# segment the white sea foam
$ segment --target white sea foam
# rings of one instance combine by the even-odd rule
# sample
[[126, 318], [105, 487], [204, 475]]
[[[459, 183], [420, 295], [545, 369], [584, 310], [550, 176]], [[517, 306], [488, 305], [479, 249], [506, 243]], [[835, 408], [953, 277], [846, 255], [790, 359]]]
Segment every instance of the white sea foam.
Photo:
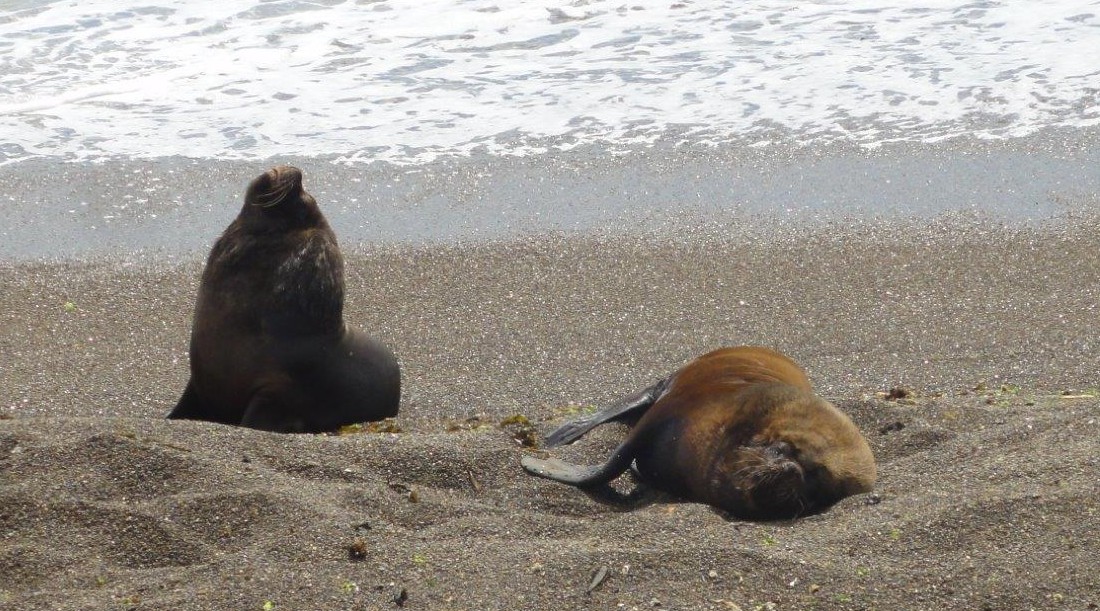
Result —
[[121, 0], [0, 2], [0, 163], [37, 155], [81, 159], [178, 155], [208, 158], [263, 158], [279, 155], [338, 155], [346, 159], [408, 162], [481, 148], [498, 154], [597, 141], [620, 147], [672, 135], [698, 142], [787, 140], [806, 143], [840, 139], [868, 145], [899, 139], [936, 140], [964, 134], [992, 137], [1020, 136], [1047, 126], [1088, 126], [1100, 123], [1100, 2], [1080, 0], [987, 2], [870, 0], [780, 2], [775, 0], [549, 1], [521, 0]]

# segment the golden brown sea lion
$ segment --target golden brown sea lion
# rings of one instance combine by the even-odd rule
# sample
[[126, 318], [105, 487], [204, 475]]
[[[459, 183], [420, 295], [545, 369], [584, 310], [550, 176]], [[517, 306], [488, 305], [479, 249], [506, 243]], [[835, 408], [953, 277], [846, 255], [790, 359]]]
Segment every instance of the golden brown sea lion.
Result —
[[323, 432], [346, 424], [383, 419], [397, 414], [400, 394], [400, 371], [393, 353], [383, 345], [345, 326], [342, 316], [344, 296], [343, 261], [336, 238], [312, 196], [303, 189], [301, 170], [283, 165], [260, 175], [249, 184], [241, 211], [213, 246], [203, 273], [194, 317], [190, 350], [191, 377], [182, 396], [169, 418], [196, 419], [280, 432]]
[[522, 466], [530, 473], [582, 488], [601, 489], [633, 465], [642, 483], [686, 500], [706, 503], [741, 518], [766, 520], [796, 517], [824, 509], [845, 496], [869, 491], [876, 480], [876, 466], [869, 446], [852, 421], [831, 404], [813, 393], [804, 371], [788, 357], [761, 346], [718, 349], [695, 359], [671, 376], [590, 416], [563, 426], [549, 435], [544, 445], [551, 447], [571, 443], [600, 424], [614, 421], [633, 425], [629, 434], [604, 465], [576, 466], [554, 459], [522, 458]]

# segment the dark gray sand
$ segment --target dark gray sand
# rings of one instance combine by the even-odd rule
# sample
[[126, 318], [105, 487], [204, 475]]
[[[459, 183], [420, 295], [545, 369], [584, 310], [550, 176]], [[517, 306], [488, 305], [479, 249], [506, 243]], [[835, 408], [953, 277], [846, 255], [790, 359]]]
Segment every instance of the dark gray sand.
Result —
[[[283, 436], [204, 423], [164, 421], [187, 377], [186, 344], [200, 263], [194, 260], [174, 267], [138, 262], [0, 264], [0, 608], [9, 609], [547, 609], [1095, 609], [1100, 602], [1100, 323], [1100, 221], [1068, 218], [1039, 224], [953, 221], [784, 228], [720, 239], [719, 232], [645, 238], [568, 237], [482, 245], [348, 252], [348, 321], [390, 342], [403, 362], [405, 390], [399, 431], [332, 436]], [[701, 505], [664, 502], [626, 513], [599, 503], [572, 488], [527, 476], [520, 469], [519, 425], [500, 426], [502, 419], [522, 413], [543, 433], [578, 412], [639, 388], [711, 347], [765, 343], [803, 363], [819, 390], [849, 413], [869, 438], [880, 465], [876, 492], [848, 499], [824, 514], [782, 523], [730, 522]], [[625, 430], [611, 425], [553, 454], [581, 462], [601, 461]], [[895, 401], [882, 395], [898, 386], [913, 394]]]

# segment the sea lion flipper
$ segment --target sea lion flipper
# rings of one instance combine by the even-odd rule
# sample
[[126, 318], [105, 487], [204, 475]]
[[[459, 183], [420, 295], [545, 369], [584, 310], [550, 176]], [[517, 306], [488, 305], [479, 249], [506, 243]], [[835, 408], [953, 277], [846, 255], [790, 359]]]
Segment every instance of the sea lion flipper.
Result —
[[522, 456], [521, 464], [527, 473], [582, 488], [590, 488], [606, 484], [627, 470], [633, 461], [632, 441], [628, 440], [619, 446], [605, 463], [598, 465], [577, 465], [565, 462], [555, 458], [540, 459], [533, 456]]
[[295, 391], [295, 387], [290, 380], [281, 385], [274, 385], [265, 391], [257, 393], [251, 398], [239, 424], [244, 427], [267, 431], [285, 433], [299, 433], [307, 431], [306, 423], [302, 414], [308, 413], [308, 404], [300, 393]]
[[194, 389], [194, 384], [192, 380], [189, 380], [184, 392], [176, 405], [168, 415], [166, 419], [200, 419], [199, 411], [200, 405], [198, 397]]
[[640, 391], [622, 398], [609, 406], [589, 416], [565, 424], [548, 435], [544, 441], [544, 447], [555, 447], [572, 443], [596, 427], [607, 422], [616, 421], [632, 424], [664, 393], [668, 386], [669, 378], [665, 378]]

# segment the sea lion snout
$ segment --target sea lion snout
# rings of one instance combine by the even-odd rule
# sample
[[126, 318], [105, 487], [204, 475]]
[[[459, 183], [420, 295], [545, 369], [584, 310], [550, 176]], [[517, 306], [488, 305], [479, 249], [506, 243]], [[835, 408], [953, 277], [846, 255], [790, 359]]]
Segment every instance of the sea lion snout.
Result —
[[302, 174], [301, 170], [293, 166], [284, 166], [277, 166], [266, 172], [269, 174], [274, 185], [286, 185], [292, 188], [300, 189], [302, 184]]
[[303, 193], [301, 170], [295, 167], [283, 165], [275, 167], [255, 178], [250, 184], [246, 194], [246, 202], [251, 205], [263, 208], [272, 208], [286, 201], [289, 196]]
[[773, 485], [780, 481], [787, 481], [801, 486], [804, 479], [805, 467], [792, 457], [794, 450], [787, 443], [773, 445], [763, 449], [755, 458], [745, 457], [740, 474], [749, 482], [749, 487], [755, 487], [762, 484], [767, 485]]

